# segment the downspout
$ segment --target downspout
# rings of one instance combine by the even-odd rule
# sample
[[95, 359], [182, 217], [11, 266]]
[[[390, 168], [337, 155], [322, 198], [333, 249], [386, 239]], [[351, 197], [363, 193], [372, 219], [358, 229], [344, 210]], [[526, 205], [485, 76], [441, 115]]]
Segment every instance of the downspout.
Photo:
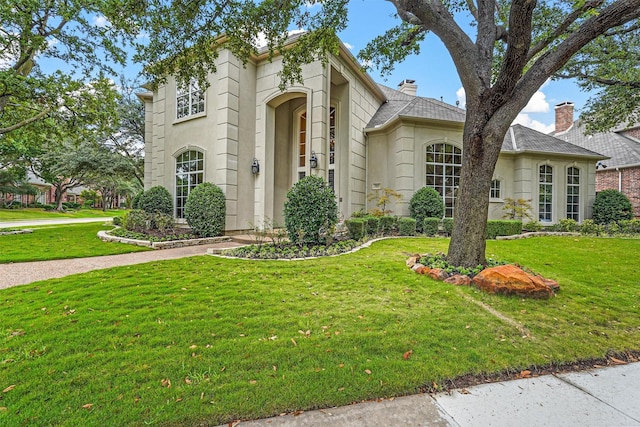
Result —
[[616, 168], [616, 170], [618, 173], [618, 191], [621, 192], [622, 192], [622, 171], [618, 168]]
[[369, 187], [368, 185], [369, 181], [369, 176], [368, 153], [369, 149], [368, 138], [368, 133], [367, 133], [365, 128], [363, 128], [364, 141], [365, 145], [365, 192], [364, 207], [365, 213], [367, 210], [367, 194]]

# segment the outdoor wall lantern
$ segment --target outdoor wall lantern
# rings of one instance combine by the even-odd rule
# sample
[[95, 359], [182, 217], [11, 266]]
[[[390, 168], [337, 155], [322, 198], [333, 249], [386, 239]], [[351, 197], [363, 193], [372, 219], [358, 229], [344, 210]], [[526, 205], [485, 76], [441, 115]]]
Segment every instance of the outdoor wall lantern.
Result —
[[318, 164], [318, 160], [315, 151], [312, 151], [310, 158], [310, 167], [314, 169], [317, 168]]
[[255, 175], [259, 173], [260, 169], [259, 161], [255, 158], [254, 158], [251, 165], [251, 173]]
[[602, 162], [603, 161], [598, 161], [596, 164], [596, 169], [603, 168], [607, 168], [607, 165]]

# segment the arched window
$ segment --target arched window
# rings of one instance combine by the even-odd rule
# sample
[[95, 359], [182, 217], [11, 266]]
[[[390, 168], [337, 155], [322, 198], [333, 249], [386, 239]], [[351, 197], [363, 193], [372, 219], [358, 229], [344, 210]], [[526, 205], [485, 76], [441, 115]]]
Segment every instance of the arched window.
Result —
[[552, 209], [553, 187], [553, 168], [548, 165], [541, 165], [539, 168], [539, 220], [542, 222], [552, 222]]
[[336, 107], [331, 105], [330, 110], [329, 137], [329, 144], [328, 151], [329, 155], [328, 176], [328, 182], [330, 187], [335, 191], [335, 177], [336, 155]]
[[307, 116], [305, 111], [298, 115], [297, 134], [297, 179], [300, 180], [306, 176], [306, 166], [308, 147], [307, 148], [306, 121]]
[[438, 143], [426, 146], [426, 185], [433, 188], [442, 195], [445, 206], [445, 216], [450, 218], [453, 217], [455, 200], [457, 191], [459, 185], [462, 162], [462, 150], [453, 145], [444, 143]]
[[566, 210], [568, 219], [574, 219], [575, 221], [579, 221], [580, 201], [579, 192], [580, 194], [580, 170], [576, 167], [569, 167], [567, 170], [567, 203]]
[[176, 218], [184, 218], [184, 208], [188, 195], [193, 188], [204, 181], [204, 157], [202, 152], [193, 150], [184, 152], [176, 158], [176, 199], [175, 203], [176, 209]]

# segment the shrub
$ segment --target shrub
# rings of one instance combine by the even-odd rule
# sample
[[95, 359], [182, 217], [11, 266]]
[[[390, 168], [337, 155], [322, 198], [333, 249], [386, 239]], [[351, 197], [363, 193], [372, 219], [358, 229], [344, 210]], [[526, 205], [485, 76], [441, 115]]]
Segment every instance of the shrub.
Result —
[[416, 219], [412, 218], [403, 217], [398, 220], [399, 232], [400, 236], [414, 236], [416, 233]]
[[596, 195], [593, 207], [593, 220], [598, 224], [608, 224], [612, 222], [617, 222], [621, 220], [629, 220], [633, 219], [633, 212], [631, 204], [628, 198], [623, 194], [616, 190], [609, 189], [598, 192]]
[[443, 218], [442, 222], [443, 228], [444, 233], [448, 236], [451, 236], [453, 228], [453, 218]]
[[384, 217], [380, 217], [380, 231], [384, 234], [388, 234], [396, 230], [397, 230], [397, 226], [398, 218], [395, 216], [382, 216]]
[[365, 220], [361, 218], [353, 218], [351, 219], [345, 220], [345, 224], [347, 228], [348, 232], [349, 238], [357, 241], [363, 238], [365, 234]]
[[640, 219], [633, 219], [631, 220], [622, 220], [618, 222], [618, 223], [620, 227], [620, 232], [626, 234], [640, 234]]
[[430, 237], [435, 236], [438, 232], [439, 225], [442, 219], [438, 218], [426, 217], [428, 218], [424, 218], [423, 225], [422, 229], [423, 229], [424, 234]]
[[433, 188], [425, 186], [417, 191], [412, 197], [409, 204], [409, 208], [410, 216], [416, 220], [417, 226], [417, 230], [421, 232], [424, 224], [424, 218], [430, 217], [433, 218], [442, 218], [445, 212], [444, 203], [440, 194]]
[[367, 217], [366, 218], [366, 234], [370, 236], [374, 236], [378, 234], [380, 226], [380, 218], [376, 216], [369, 216]]
[[521, 199], [505, 198], [503, 208], [502, 208], [505, 212], [502, 218], [504, 219], [517, 220], [515, 219], [523, 220], [525, 217], [530, 220], [533, 220], [533, 216], [531, 214], [531, 199]]
[[142, 233], [148, 228], [150, 220], [149, 215], [144, 211], [140, 209], [134, 209], [125, 214], [122, 220], [122, 225], [125, 229], [130, 231]]
[[142, 197], [144, 193], [144, 191], [142, 191], [138, 193], [132, 198], [131, 205], [131, 209], [140, 209], [140, 200]]
[[522, 233], [522, 222], [517, 220], [487, 220], [486, 237], [488, 239], [494, 239], [498, 236], [506, 236], [520, 234]]
[[161, 186], [155, 186], [144, 192], [139, 200], [138, 208], [148, 213], [161, 213], [169, 215], [173, 215], [173, 203], [171, 195], [167, 189]]
[[586, 220], [582, 222], [581, 227], [581, 233], [584, 234], [592, 234], [599, 235], [603, 234], [605, 229], [603, 224], [596, 224], [595, 221], [591, 220]]
[[537, 232], [541, 230], [542, 230], [543, 226], [539, 221], [533, 220], [535, 221], [530, 221], [524, 224], [523, 225], [523, 230], [531, 232]]
[[328, 186], [322, 178], [310, 175], [297, 182], [288, 192], [284, 208], [285, 227], [292, 242], [298, 244], [306, 243], [318, 244], [323, 241], [323, 236], [333, 229], [337, 221], [337, 205], [334, 191]]
[[173, 216], [160, 213], [151, 214], [151, 227], [158, 230], [163, 233], [167, 231], [173, 230], [174, 226], [174, 220]]
[[221, 235], [224, 229], [226, 216], [226, 202], [225, 195], [217, 185], [206, 182], [196, 186], [190, 193], [185, 204], [185, 218], [193, 232], [203, 237], [212, 237]]
[[402, 194], [392, 189], [388, 188], [384, 188], [381, 195], [379, 188], [373, 192], [369, 194], [367, 199], [370, 201], [375, 201], [377, 206], [370, 211], [373, 216], [380, 217], [387, 215], [392, 212], [390, 209], [387, 209], [387, 205], [391, 203], [392, 197], [397, 202], [404, 198]]
[[122, 223], [122, 218], [120, 217], [114, 217], [112, 221], [113, 225], [118, 226], [120, 226]]
[[560, 219], [559, 224], [561, 231], [566, 232], [573, 232], [578, 230], [578, 224], [574, 219], [568, 218], [564, 218], [566, 219]]

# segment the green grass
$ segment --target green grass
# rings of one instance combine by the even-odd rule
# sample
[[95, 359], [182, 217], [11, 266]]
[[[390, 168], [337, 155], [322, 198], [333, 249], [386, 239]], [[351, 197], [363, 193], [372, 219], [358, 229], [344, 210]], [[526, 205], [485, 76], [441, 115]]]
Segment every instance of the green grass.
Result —
[[[551, 300], [527, 300], [483, 294], [472, 288], [455, 287], [412, 272], [403, 264], [408, 253], [445, 251], [447, 239], [397, 239], [378, 242], [359, 252], [338, 257], [294, 262], [230, 260], [205, 256], [104, 270], [0, 291], [0, 390], [15, 386], [0, 395], [0, 425], [158, 425], [167, 426], [216, 425], [239, 419], [264, 417], [288, 411], [343, 405], [364, 399], [413, 393], [425, 386], [452, 384], [447, 380], [466, 374], [484, 374], [604, 356], [609, 351], [640, 349], [640, 274], [628, 255], [640, 252], [640, 240], [594, 239], [579, 237], [489, 242], [488, 255], [517, 262], [558, 281], [563, 289]], [[524, 325], [532, 332], [532, 338], [523, 338], [516, 329], [478, 306], [473, 300], [481, 300]], [[413, 352], [407, 360], [403, 356], [409, 349]]]
[[26, 208], [22, 209], [0, 209], [0, 222], [16, 221], [23, 220], [57, 219], [62, 218], [96, 218], [118, 216], [122, 216], [125, 211], [121, 210], [109, 210], [105, 211], [94, 209], [82, 209], [74, 211], [61, 212], [47, 211], [40, 208]]
[[34, 233], [4, 235], [0, 236], [0, 263], [38, 261], [108, 255], [136, 252], [149, 249], [142, 247], [119, 243], [102, 241], [96, 236], [99, 230], [112, 230], [112, 226], [94, 223], [86, 224], [73, 224], [56, 226], [32, 227]]

